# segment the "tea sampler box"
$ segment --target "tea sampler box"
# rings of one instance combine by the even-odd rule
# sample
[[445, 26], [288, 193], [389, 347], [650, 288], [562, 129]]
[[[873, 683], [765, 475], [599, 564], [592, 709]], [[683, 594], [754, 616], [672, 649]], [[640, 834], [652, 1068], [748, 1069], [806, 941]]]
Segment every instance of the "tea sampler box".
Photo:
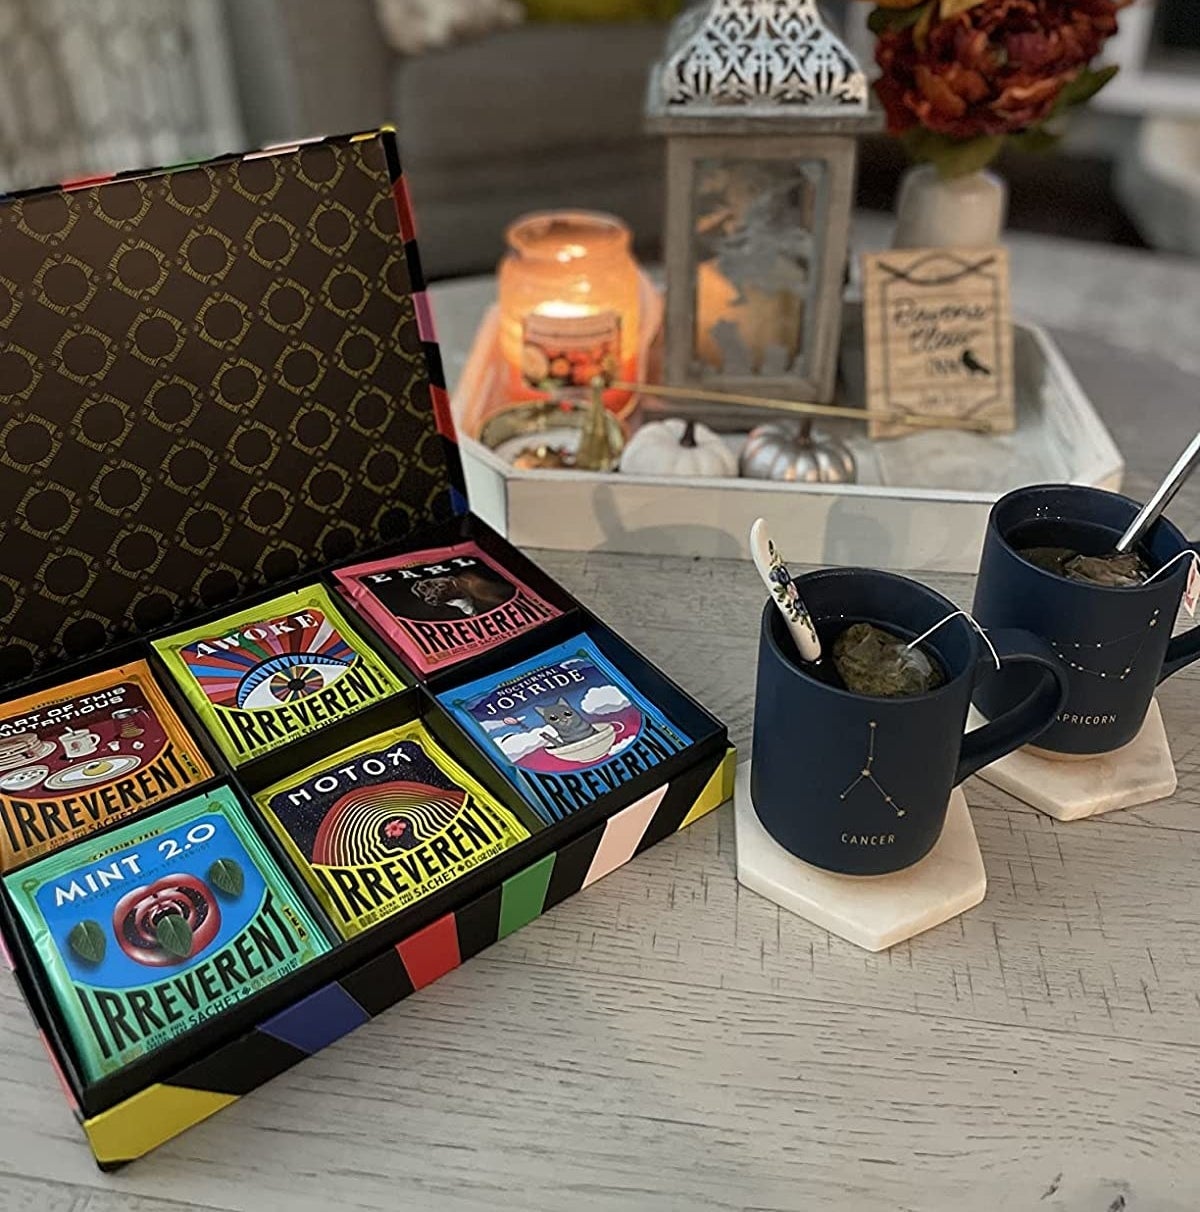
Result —
[[406, 997], [730, 798], [734, 763], [723, 726], [549, 577], [470, 513], [394, 136], [381, 131], [14, 195], [0, 201], [0, 672], [0, 930], [3, 946], [70, 1103], [101, 1166], [116, 1167], [150, 1151]]

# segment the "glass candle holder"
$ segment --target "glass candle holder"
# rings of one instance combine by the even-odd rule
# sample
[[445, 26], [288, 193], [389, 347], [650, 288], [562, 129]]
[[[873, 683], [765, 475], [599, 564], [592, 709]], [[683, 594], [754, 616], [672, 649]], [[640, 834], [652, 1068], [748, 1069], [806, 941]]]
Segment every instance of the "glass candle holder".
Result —
[[[516, 221], [507, 232], [508, 251], [499, 269], [502, 355], [509, 368], [510, 392], [514, 401], [543, 398], [569, 390], [587, 390], [598, 375], [609, 381], [636, 380], [640, 329], [639, 269], [632, 252], [632, 233], [626, 224], [614, 216], [590, 212], [550, 212], [530, 215]], [[618, 413], [630, 405], [629, 392], [609, 391], [605, 393], [606, 406]]]

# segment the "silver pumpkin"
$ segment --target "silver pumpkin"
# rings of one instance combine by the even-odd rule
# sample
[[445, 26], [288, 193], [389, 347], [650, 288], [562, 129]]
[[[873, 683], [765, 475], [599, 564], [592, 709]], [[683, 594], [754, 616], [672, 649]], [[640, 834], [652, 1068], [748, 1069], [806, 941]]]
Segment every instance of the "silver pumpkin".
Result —
[[855, 483], [857, 478], [857, 467], [853, 454], [842, 442], [828, 435], [813, 432], [811, 423], [793, 423], [781, 422], [761, 425], [752, 430], [740, 458], [740, 472], [743, 477], [764, 480], [803, 483]]

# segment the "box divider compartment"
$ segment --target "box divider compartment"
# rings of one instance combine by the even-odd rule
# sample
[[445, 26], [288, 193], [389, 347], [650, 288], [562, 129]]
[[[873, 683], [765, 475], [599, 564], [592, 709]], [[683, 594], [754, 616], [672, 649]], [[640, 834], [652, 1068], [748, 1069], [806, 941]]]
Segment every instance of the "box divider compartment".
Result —
[[[723, 728], [668, 679], [660, 678], [665, 696], [654, 701], [697, 738], [691, 746], [561, 821], [547, 826], [474, 741], [429, 693], [417, 687], [307, 739], [317, 750], [300, 765], [316, 764], [361, 741], [420, 717], [436, 740], [497, 799], [515, 812], [532, 836], [351, 940], [341, 941], [299, 870], [253, 801], [253, 794], [270, 786], [269, 781], [247, 785], [246, 772], [264, 774], [263, 764], [278, 756], [273, 754], [232, 774], [225, 773], [150, 810], [144, 819], [220, 784], [232, 785], [254, 828], [290, 882], [335, 943], [333, 951], [258, 992], [232, 1008], [88, 1087], [82, 1083], [58, 1009], [43, 983], [30, 941], [5, 908], [10, 930], [37, 989], [35, 1016], [44, 1024], [86, 1118], [99, 1114], [155, 1081], [169, 1080], [169, 1074], [334, 980], [383, 946], [393, 945], [444, 917], [464, 897], [482, 897], [525, 869], [570, 846], [617, 815], [700, 766], [718, 764], [728, 746]], [[637, 653], [597, 621], [586, 632], [625, 673]], [[706, 731], [699, 733], [693, 720], [683, 720], [684, 708], [702, 719]], [[129, 825], [128, 818], [92, 836]]]

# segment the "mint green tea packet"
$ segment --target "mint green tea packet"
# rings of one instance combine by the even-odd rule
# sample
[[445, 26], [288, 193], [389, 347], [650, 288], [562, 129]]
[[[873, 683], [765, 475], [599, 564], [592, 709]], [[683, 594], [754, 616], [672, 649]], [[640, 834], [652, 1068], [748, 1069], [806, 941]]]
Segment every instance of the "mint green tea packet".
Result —
[[50, 991], [64, 1017], [85, 1078], [90, 1082], [111, 1074], [229, 1009], [331, 949], [326, 937], [254, 830], [230, 788], [218, 788], [125, 827], [86, 840], [5, 877], [4, 886], [31, 939]]

